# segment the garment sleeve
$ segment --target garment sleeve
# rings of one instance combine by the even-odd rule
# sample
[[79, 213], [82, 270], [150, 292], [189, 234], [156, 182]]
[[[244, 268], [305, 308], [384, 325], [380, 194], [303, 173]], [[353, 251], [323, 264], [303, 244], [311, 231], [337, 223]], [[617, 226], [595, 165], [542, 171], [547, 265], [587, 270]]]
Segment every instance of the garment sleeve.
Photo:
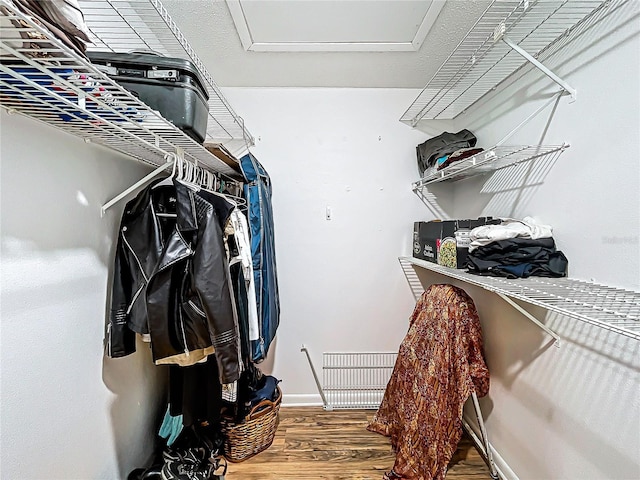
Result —
[[244, 277], [247, 284], [247, 302], [249, 330], [249, 340], [256, 341], [260, 339], [259, 320], [253, 268], [253, 260], [251, 254], [251, 244], [247, 219], [238, 209], [232, 212], [231, 219], [234, 224], [236, 238], [241, 258]]
[[222, 230], [216, 220], [210, 220], [206, 226], [200, 225], [197, 244], [195, 248], [192, 269], [193, 286], [198, 295], [207, 318], [209, 332], [219, 370], [221, 384], [229, 384], [239, 379], [240, 373], [239, 336], [230, 285], [229, 272]]
[[135, 333], [127, 326], [127, 308], [130, 303], [132, 294], [132, 277], [124, 248], [121, 234], [118, 239], [114, 264], [114, 268], [111, 298], [111, 305], [109, 319], [107, 323], [106, 345], [107, 355], [114, 358], [128, 355], [136, 351], [135, 340]]

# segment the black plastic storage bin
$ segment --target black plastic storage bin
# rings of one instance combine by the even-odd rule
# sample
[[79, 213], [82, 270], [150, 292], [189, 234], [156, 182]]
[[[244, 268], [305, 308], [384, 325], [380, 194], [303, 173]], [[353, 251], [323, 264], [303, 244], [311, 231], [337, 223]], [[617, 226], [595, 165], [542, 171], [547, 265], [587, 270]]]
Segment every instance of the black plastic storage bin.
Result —
[[86, 51], [90, 61], [115, 81], [176, 126], [199, 143], [203, 143], [206, 134], [208, 115], [208, 93], [196, 68], [192, 62], [184, 59], [167, 57], [152, 53], [119, 53]]

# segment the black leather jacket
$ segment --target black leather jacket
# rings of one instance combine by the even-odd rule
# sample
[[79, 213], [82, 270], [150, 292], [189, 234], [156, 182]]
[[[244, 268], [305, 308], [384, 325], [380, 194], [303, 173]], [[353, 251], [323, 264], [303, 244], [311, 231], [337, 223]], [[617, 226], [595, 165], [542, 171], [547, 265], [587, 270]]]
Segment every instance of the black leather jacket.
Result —
[[[237, 323], [230, 286], [228, 265], [223, 237], [223, 228], [233, 207], [222, 199], [212, 203], [206, 199], [211, 193], [193, 191], [179, 182], [154, 188], [155, 181], [126, 206], [121, 223], [115, 262], [110, 319], [107, 336], [109, 357], [122, 357], [135, 351], [135, 333], [150, 333], [153, 358], [156, 363], [172, 363], [171, 358], [188, 356], [194, 352], [211, 351], [213, 346], [219, 369], [221, 383], [232, 383], [240, 377], [240, 361]], [[176, 217], [166, 216], [175, 213]]]

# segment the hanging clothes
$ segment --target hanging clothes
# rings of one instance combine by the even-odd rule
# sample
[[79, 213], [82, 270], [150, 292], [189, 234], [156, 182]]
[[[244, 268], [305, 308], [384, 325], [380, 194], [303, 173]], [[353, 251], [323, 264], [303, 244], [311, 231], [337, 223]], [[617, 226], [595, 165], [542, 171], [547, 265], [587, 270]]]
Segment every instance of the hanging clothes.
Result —
[[183, 415], [183, 426], [187, 427], [205, 422], [215, 426], [219, 422], [222, 409], [222, 387], [218, 379], [219, 374], [216, 362], [211, 355], [206, 361], [187, 367], [169, 366], [169, 412], [173, 417]]
[[237, 256], [231, 258], [230, 263], [232, 265], [237, 262], [240, 262], [243, 272], [243, 276], [246, 283], [247, 306], [247, 319], [249, 340], [254, 341], [260, 339], [259, 324], [259, 318], [257, 308], [257, 303], [255, 286], [250, 234], [248, 223], [246, 217], [240, 210], [236, 208], [231, 213], [230, 220], [236, 244], [238, 251]]
[[489, 388], [489, 373], [483, 357], [481, 327], [473, 301], [462, 289], [449, 285], [432, 285], [423, 294], [417, 303], [411, 318], [408, 332], [400, 347], [396, 363], [381, 404], [367, 429], [390, 437], [397, 456], [389, 478], [420, 480], [443, 480], [462, 433], [462, 420], [463, 404], [474, 390], [478, 396], [487, 395]]
[[269, 176], [264, 168], [250, 152], [240, 159], [240, 165], [243, 173], [248, 183], [244, 187], [245, 197], [248, 204], [248, 216], [251, 239], [251, 253], [253, 264], [257, 310], [259, 322], [259, 339], [252, 341], [252, 360], [258, 362], [265, 358], [278, 327], [280, 310], [275, 252], [273, 215], [272, 208], [272, 189]]
[[203, 191], [195, 192], [180, 182], [153, 188], [162, 181], [155, 181], [126, 206], [121, 223], [115, 263], [110, 321], [108, 327], [108, 354], [112, 357], [125, 356], [135, 351], [135, 333], [149, 333], [154, 362], [188, 366], [199, 362], [215, 351], [221, 384], [229, 384], [238, 380], [242, 369], [240, 356], [237, 320], [232, 293], [223, 229], [234, 207], [222, 197]]

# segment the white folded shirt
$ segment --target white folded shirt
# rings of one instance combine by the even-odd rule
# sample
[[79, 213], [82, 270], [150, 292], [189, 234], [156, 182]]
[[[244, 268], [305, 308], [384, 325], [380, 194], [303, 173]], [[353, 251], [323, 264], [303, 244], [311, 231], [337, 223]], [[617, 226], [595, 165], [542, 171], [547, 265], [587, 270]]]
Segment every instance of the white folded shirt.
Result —
[[487, 225], [474, 228], [470, 233], [471, 242], [469, 248], [469, 253], [477, 248], [496, 241], [514, 238], [519, 238], [536, 239], [552, 237], [552, 227], [549, 225], [540, 224], [530, 217], [526, 217], [522, 220], [518, 220], [509, 218], [502, 219], [502, 225]]

